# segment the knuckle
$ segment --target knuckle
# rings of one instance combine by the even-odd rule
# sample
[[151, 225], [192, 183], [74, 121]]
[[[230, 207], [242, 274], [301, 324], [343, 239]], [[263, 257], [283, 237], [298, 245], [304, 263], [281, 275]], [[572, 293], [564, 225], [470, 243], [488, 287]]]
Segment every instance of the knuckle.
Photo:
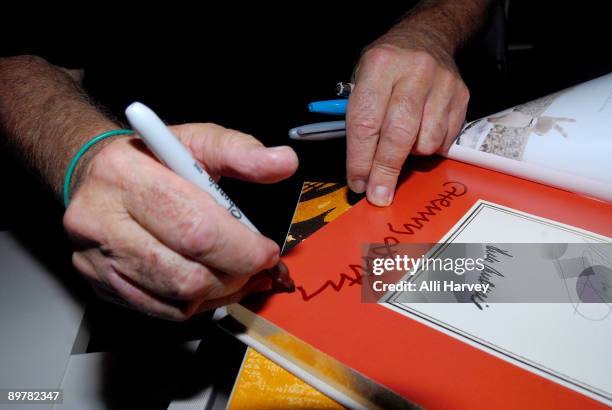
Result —
[[372, 90], [367, 90], [359, 89], [354, 92], [349, 101], [349, 110], [347, 113], [347, 125], [349, 138], [355, 138], [360, 141], [369, 139], [378, 133], [380, 126], [379, 114], [377, 109], [380, 98], [379, 92]]
[[403, 116], [406, 115], [413, 115], [420, 111], [422, 103], [413, 96], [415, 95], [402, 93], [403, 94], [396, 94], [392, 95], [391, 100], [391, 105], [396, 105], [398, 110], [398, 114]]
[[[230, 129], [228, 129], [220, 138], [218, 154], [216, 161], [217, 168], [221, 171], [221, 175], [225, 173], [235, 166], [236, 158], [247, 150], [263, 147], [265, 146], [253, 136]], [[260, 161], [250, 161], [243, 164], [244, 167], [251, 167], [250, 174], [257, 175], [267, 170], [267, 164]]]
[[444, 137], [446, 133], [442, 126], [439, 122], [435, 123], [425, 128], [416, 143], [414, 151], [416, 154], [423, 155], [430, 155], [436, 152], [440, 146]]
[[463, 91], [464, 89], [463, 95], [464, 99], [464, 103], [467, 104], [469, 102], [470, 98], [471, 97], [470, 92], [468, 88], [464, 86]]
[[199, 265], [196, 267], [189, 270], [178, 277], [177, 278], [174, 285], [175, 296], [179, 299], [184, 300], [195, 300], [201, 298], [214, 292], [215, 288], [214, 282], [211, 278], [211, 273], [203, 266]]
[[259, 246], [253, 247], [251, 253], [248, 258], [250, 262], [245, 273], [250, 274], [258, 272], [269, 267], [277, 258], [279, 253], [279, 249], [277, 245], [271, 241], [266, 239], [264, 240], [260, 238], [261, 241]]
[[397, 118], [390, 121], [385, 130], [384, 136], [385, 140], [394, 147], [404, 147], [414, 142], [417, 130], [414, 124], [408, 121]]
[[214, 251], [219, 239], [218, 226], [212, 218], [206, 217], [204, 213], [200, 212], [190, 218], [185, 218], [185, 221], [179, 229], [182, 233], [179, 245], [181, 252], [191, 256], [200, 257], [209, 254]]
[[436, 152], [439, 147], [440, 144], [436, 141], [430, 140], [432, 139], [428, 139], [421, 142], [421, 141], [418, 142], [416, 147], [415, 152], [416, 153], [420, 155], [431, 155]]
[[64, 214], [63, 219], [63, 225], [65, 229], [69, 234], [73, 234], [78, 233], [81, 229], [81, 223], [82, 219], [81, 214], [82, 214], [80, 208], [77, 203], [73, 200], [68, 207]]
[[462, 83], [461, 84], [458, 93], [459, 94], [460, 102], [466, 106], [470, 99], [470, 92], [466, 85]]
[[364, 116], [360, 116], [349, 122], [348, 127], [348, 134], [350, 139], [358, 144], [364, 144], [370, 142], [372, 138], [374, 138], [379, 131], [379, 127], [377, 121], [372, 117]]
[[82, 274], [86, 277], [92, 279], [96, 277], [95, 273], [94, 273], [91, 265], [83, 255], [78, 252], [74, 252], [72, 255], [72, 263], [75, 268]]
[[75, 196], [71, 201], [63, 217], [63, 225], [66, 232], [75, 239], [85, 239], [92, 236], [90, 231], [94, 227], [89, 223], [87, 214], [84, 207], [81, 203], [79, 196]]
[[347, 173], [348, 179], [367, 179], [370, 172], [371, 166], [371, 162], [369, 161], [354, 159], [350, 159], [352, 160], [347, 160]]
[[395, 178], [400, 174], [403, 161], [397, 161], [396, 158], [381, 158], [374, 161], [373, 167], [373, 171], [381, 176]]
[[456, 89], [459, 80], [455, 73], [445, 70], [443, 70], [438, 81], [439, 85], [447, 90], [447, 92], [451, 93], [453, 89]]
[[221, 140], [225, 143], [225, 147], [231, 147], [237, 145], [248, 144], [252, 144], [263, 145], [255, 137], [249, 134], [243, 133], [239, 131], [231, 129], [227, 129], [227, 131], [222, 135]]
[[[152, 276], [156, 279], [167, 281], [168, 279], [165, 274], [165, 270], [161, 267], [164, 260], [158, 249], [154, 246], [150, 246], [144, 245], [144, 249], [139, 253], [137, 257], [133, 256], [129, 256], [129, 258], [116, 258], [119, 259], [124, 259], [123, 262], [127, 262], [130, 266], [134, 266], [136, 271], [143, 276]], [[118, 256], [120, 253], [123, 246], [119, 244], [119, 241], [111, 243], [113, 244], [105, 248], [105, 254]]]
[[436, 66], [436, 61], [433, 56], [429, 53], [421, 50], [417, 50], [412, 53], [412, 59], [417, 66], [421, 66], [426, 69], [432, 68]]
[[173, 309], [169, 311], [152, 312], [145, 308], [140, 310], [148, 311], [154, 316], [159, 318], [168, 320], [176, 322], [185, 322], [189, 320], [195, 313], [195, 309]]
[[347, 113], [347, 134], [349, 145], [366, 145], [371, 144], [373, 139], [377, 138], [379, 133], [382, 121], [382, 114], [378, 103], [379, 99], [379, 93], [375, 91], [360, 91], [350, 98], [349, 109]]
[[381, 167], [383, 166], [387, 168], [386, 171], [391, 171], [392, 174], [399, 173], [407, 156], [407, 149], [390, 149], [387, 146], [386, 149], [382, 150], [377, 155], [373, 168]]
[[385, 45], [384, 44], [375, 46], [367, 50], [364, 54], [364, 59], [374, 66], [383, 68], [387, 66], [395, 56], [396, 53], [393, 46]]
[[437, 118], [433, 118], [429, 117], [424, 122], [417, 144], [422, 144], [426, 145], [430, 143], [435, 143], [441, 139], [446, 134], [446, 130], [441, 120]]
[[227, 163], [226, 159], [232, 156], [237, 145], [239, 145], [240, 138], [238, 136], [238, 132], [233, 130], [224, 128], [219, 133], [208, 140], [208, 149], [206, 162], [209, 167], [222, 173], [225, 171], [225, 167]]
[[368, 140], [378, 133], [380, 125], [376, 114], [373, 107], [367, 107], [361, 106], [356, 109], [356, 112], [350, 114], [347, 119], [347, 129], [349, 137], [355, 139], [359, 142], [365, 142], [362, 140]]

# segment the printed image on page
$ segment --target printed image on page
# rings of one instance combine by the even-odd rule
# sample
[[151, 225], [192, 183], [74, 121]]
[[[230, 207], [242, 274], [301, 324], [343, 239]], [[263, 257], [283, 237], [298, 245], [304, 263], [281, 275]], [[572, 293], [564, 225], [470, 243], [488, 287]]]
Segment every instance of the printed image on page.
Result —
[[612, 201], [612, 108], [612, 74], [607, 75], [467, 124], [449, 151], [448, 157], [482, 166], [608, 201]]
[[[612, 403], [612, 277], [610, 248], [612, 239], [583, 230], [485, 201], [479, 200], [440, 242], [442, 244], [503, 244], [503, 250], [494, 255], [490, 268], [499, 274], [485, 276], [485, 269], [473, 281], [482, 281], [483, 277], [492, 285], [486, 295], [481, 294], [462, 303], [424, 303], [431, 293], [402, 291], [390, 292], [380, 300], [381, 305], [434, 328], [462, 341], [562, 385], [609, 405]], [[567, 289], [567, 296], [554, 303], [496, 303], [496, 300], [510, 300], [503, 293], [530, 291], [524, 284], [530, 281], [534, 282], [534, 289], [542, 289], [541, 285], [546, 281], [554, 287], [561, 285]], [[541, 253], [538, 259], [534, 255], [515, 252], [518, 244], [532, 243], [535, 251]], [[559, 248], [559, 244], [580, 244], [593, 250], [577, 255], [570, 253], [572, 246]], [[527, 268], [517, 260], [528, 255], [530, 262], [539, 259], [535, 268]], [[424, 279], [419, 275], [406, 276], [401, 280], [418, 282]]]

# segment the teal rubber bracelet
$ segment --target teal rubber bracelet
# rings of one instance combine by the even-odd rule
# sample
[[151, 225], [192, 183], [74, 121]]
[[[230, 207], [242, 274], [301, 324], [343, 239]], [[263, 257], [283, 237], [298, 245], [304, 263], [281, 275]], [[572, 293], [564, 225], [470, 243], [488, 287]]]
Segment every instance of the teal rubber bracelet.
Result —
[[126, 129], [117, 129], [119, 130], [114, 130], [103, 133], [91, 139], [77, 152], [71, 161], [67, 170], [65, 180], [64, 178], [63, 193], [64, 204], [67, 209], [69, 202], [69, 189], [73, 173], [80, 158], [95, 144], [107, 138], [119, 135], [130, 135], [134, 133], [134, 131]]

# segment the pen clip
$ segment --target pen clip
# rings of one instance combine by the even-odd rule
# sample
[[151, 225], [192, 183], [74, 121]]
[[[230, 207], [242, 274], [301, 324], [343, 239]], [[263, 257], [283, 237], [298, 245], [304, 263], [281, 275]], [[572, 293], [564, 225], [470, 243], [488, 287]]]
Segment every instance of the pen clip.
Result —
[[322, 122], [305, 125], [293, 128], [289, 132], [289, 138], [300, 141], [328, 140], [329, 139], [346, 137], [346, 121], [329, 121], [327, 122]]

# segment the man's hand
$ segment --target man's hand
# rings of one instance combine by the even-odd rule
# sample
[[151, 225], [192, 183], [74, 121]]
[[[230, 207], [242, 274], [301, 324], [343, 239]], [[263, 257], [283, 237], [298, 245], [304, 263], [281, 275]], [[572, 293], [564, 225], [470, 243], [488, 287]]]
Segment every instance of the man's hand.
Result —
[[463, 31], [464, 26], [472, 30], [477, 26], [474, 22], [468, 23], [474, 16], [483, 14], [487, 0], [464, 0], [444, 1], [424, 1], [423, 6], [379, 39], [364, 52], [355, 72], [355, 87], [350, 97], [347, 112], [347, 177], [350, 188], [357, 193], [367, 192], [367, 199], [375, 205], [384, 206], [391, 204], [400, 171], [409, 154], [428, 155], [446, 150], [460, 130], [464, 121], [470, 93], [461, 78], [453, 59], [453, 54], [466, 35]]
[[355, 88], [350, 98], [347, 113], [347, 177], [352, 190], [359, 193], [367, 191], [368, 200], [375, 205], [384, 206], [391, 204], [400, 171], [409, 154], [430, 155], [447, 147], [460, 130], [464, 120], [469, 96], [469, 92], [451, 61], [441, 62], [426, 51], [408, 49], [389, 44], [379, 44], [366, 51], [359, 64], [355, 78]]
[[[117, 139], [102, 149], [89, 163], [64, 217], [65, 228], [79, 246], [73, 255], [73, 263], [94, 285], [99, 294], [115, 301], [123, 301], [135, 308], [163, 318], [185, 320], [195, 313], [237, 301], [250, 292], [269, 290], [272, 284], [268, 276], [255, 274], [275, 265], [279, 259], [279, 248], [274, 242], [252, 231], [234, 218], [208, 194], [175, 174], [155, 159], [137, 138]], [[286, 178], [294, 173], [297, 167], [297, 157], [290, 147], [266, 148], [253, 137], [212, 124], [187, 124], [171, 128], [213, 177], [227, 176], [260, 183], [272, 183]]]
[[[209, 195], [170, 171], [153, 157], [137, 137], [102, 141], [81, 158], [73, 176], [78, 188], [73, 194], [64, 218], [65, 228], [78, 245], [72, 259], [75, 265], [93, 284], [99, 294], [114, 301], [164, 318], [183, 320], [195, 313], [233, 302], [253, 291], [269, 289], [272, 285], [267, 276], [256, 273], [277, 263], [280, 250], [275, 243], [238, 222]], [[71, 158], [92, 136], [120, 127], [91, 102], [79, 82], [82, 73], [55, 66], [36, 56], [0, 57], [0, 126], [7, 141], [29, 166], [37, 173], [61, 199], [64, 178]], [[190, 124], [173, 127], [175, 133], [213, 177], [227, 176], [262, 183], [276, 182], [293, 174], [297, 166], [297, 157], [289, 147], [266, 148], [251, 136], [210, 124]]]

